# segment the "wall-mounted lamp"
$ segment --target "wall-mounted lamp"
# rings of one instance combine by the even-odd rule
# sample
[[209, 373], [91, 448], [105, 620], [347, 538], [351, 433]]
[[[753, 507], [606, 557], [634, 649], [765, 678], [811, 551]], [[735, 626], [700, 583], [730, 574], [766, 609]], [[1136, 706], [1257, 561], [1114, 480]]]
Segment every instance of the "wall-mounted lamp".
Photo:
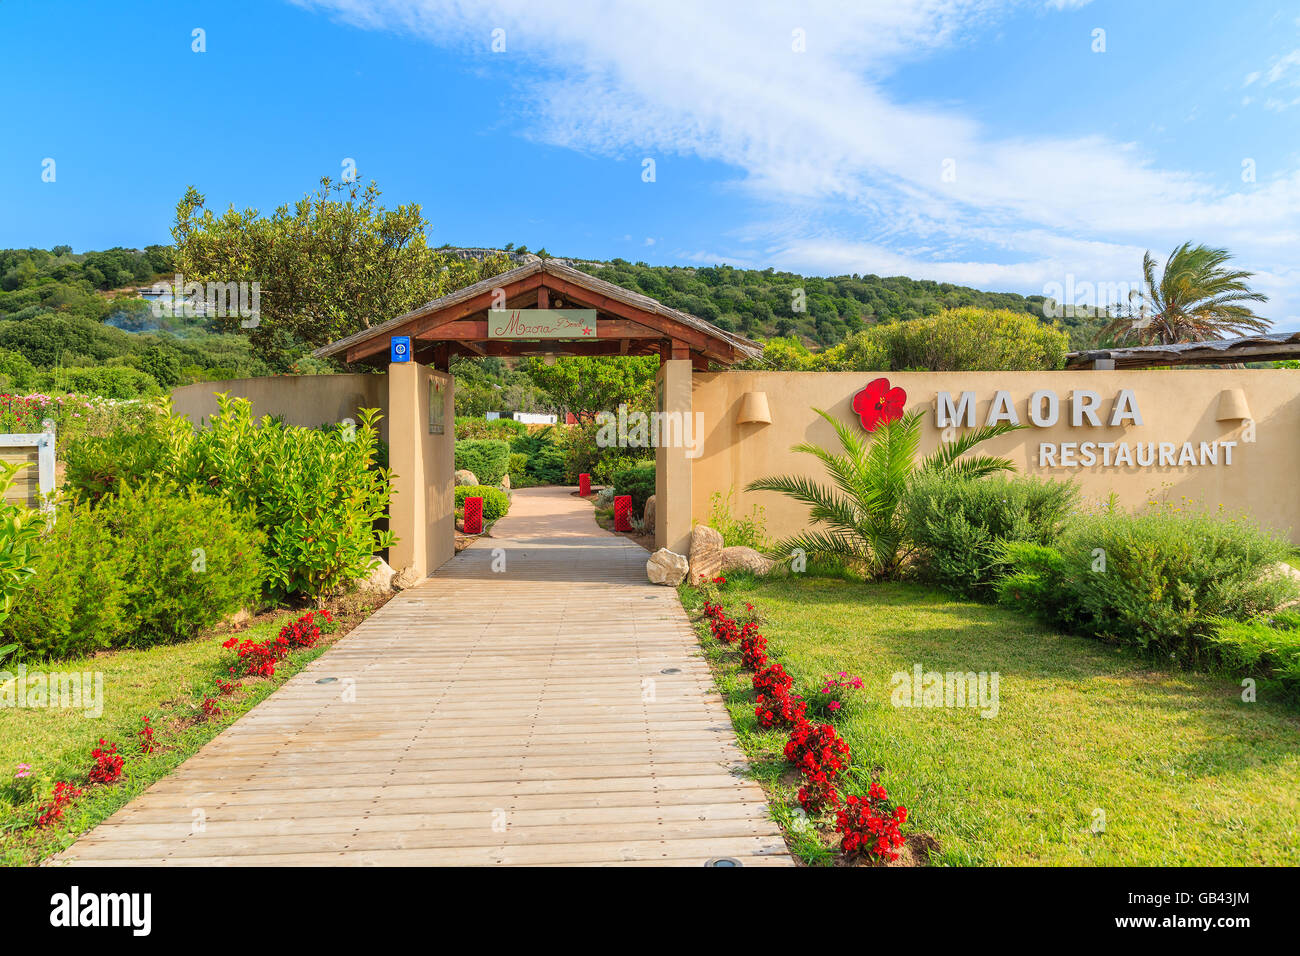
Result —
[[761, 391], [751, 391], [744, 394], [737, 420], [738, 424], [753, 423], [768, 424], [772, 422], [767, 395]]
[[1230, 388], [1220, 391], [1216, 421], [1234, 421], [1252, 418], [1243, 388]]

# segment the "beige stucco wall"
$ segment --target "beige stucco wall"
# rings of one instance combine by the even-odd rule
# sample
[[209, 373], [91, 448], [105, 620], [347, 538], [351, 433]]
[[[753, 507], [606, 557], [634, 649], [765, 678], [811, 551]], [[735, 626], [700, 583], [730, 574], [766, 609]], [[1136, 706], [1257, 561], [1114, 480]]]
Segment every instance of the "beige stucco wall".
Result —
[[[387, 378], [391, 413], [389, 459], [393, 476], [389, 526], [399, 540], [389, 550], [389, 561], [394, 570], [412, 569], [422, 578], [454, 556], [454, 382], [449, 374], [412, 362], [390, 364]], [[442, 382], [444, 434], [429, 434], [430, 382]]]
[[347, 418], [356, 420], [358, 408], [379, 408], [386, 416], [380, 423], [380, 437], [387, 441], [388, 429], [386, 411], [388, 404], [387, 376], [371, 374], [340, 374], [336, 375], [283, 375], [200, 383], [174, 389], [171, 394], [174, 410], [199, 425], [217, 411], [216, 393], [226, 392], [235, 397], [249, 398], [256, 415], [281, 415], [288, 424], [309, 427], [340, 422]]
[[[1059, 423], [1050, 427], [1029, 427], [979, 446], [982, 450], [1011, 457], [1021, 473], [1075, 479], [1088, 499], [1099, 502], [1114, 491], [1125, 506], [1141, 506], [1152, 495], [1176, 501], [1185, 496], [1204, 505], [1249, 513], [1300, 544], [1300, 372], [1288, 370], [1194, 370], [926, 373], [889, 373], [883, 377], [907, 391], [906, 410], [925, 409], [921, 453], [932, 451], [941, 440], [933, 403], [941, 389], [957, 400], [964, 389], [976, 392], [976, 424], [984, 423], [996, 390], [1007, 390], [1021, 422], [1028, 423], [1027, 400], [1035, 390], [1050, 389], [1059, 397]], [[736, 489], [737, 510], [747, 512], [754, 502], [766, 507], [769, 533], [778, 538], [807, 526], [807, 508], [777, 494], [743, 492], [749, 481], [769, 474], [802, 473], [824, 481], [824, 472], [814, 458], [789, 451], [801, 441], [838, 449], [834, 429], [811, 410], [821, 407], [842, 421], [857, 422], [851, 398], [880, 373], [808, 373], [731, 371], [694, 375], [694, 410], [704, 414], [705, 439], [701, 456], [693, 462], [692, 508], [695, 521], [708, 521], [711, 494]], [[1167, 465], [1102, 467], [1098, 448], [1096, 467], [1059, 467], [1059, 444], [1090, 442], [1173, 442], [1178, 455], [1184, 442], [1192, 441], [1199, 461], [1201, 443], [1236, 441], [1230, 465], [1224, 463], [1228, 450], [1220, 444], [1217, 465]], [[1071, 426], [1070, 398], [1074, 389], [1099, 392], [1102, 427]], [[750, 390], [767, 392], [773, 423], [737, 425], [736, 420], [742, 396]], [[1216, 420], [1222, 390], [1240, 387], [1244, 392], [1254, 424]], [[1144, 424], [1107, 425], [1118, 392], [1132, 389]], [[1058, 467], [1039, 466], [1040, 442], [1056, 444]]]
[[[692, 489], [693, 468], [684, 443], [664, 441], [656, 447], [656, 486], [655, 547], [669, 549], [680, 554], [688, 554], [692, 521]], [[679, 415], [678, 421], [690, 421], [693, 396], [692, 370], [690, 360], [663, 361], [656, 377], [657, 410], [662, 413]]]

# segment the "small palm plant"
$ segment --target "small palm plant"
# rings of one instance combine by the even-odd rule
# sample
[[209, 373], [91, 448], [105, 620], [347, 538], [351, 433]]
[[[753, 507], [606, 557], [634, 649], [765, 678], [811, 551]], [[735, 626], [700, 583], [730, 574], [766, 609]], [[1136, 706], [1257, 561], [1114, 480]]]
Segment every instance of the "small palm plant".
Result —
[[1025, 426], [1002, 423], [972, 429], [918, 461], [922, 412], [913, 412], [880, 424], [867, 436], [820, 409], [813, 409], [835, 428], [843, 453], [836, 453], [810, 443], [801, 443], [791, 450], [815, 456], [822, 462], [834, 485], [827, 487], [797, 475], [767, 477], [748, 484], [748, 491], [775, 491], [809, 505], [811, 522], [826, 528], [805, 530], [776, 544], [770, 553], [787, 559], [798, 550], [810, 556], [840, 557], [864, 568], [871, 579], [896, 577], [910, 553], [899, 506], [911, 482], [917, 475], [939, 473], [975, 479], [1015, 467], [1008, 458], [983, 455], [963, 457], [980, 443]]

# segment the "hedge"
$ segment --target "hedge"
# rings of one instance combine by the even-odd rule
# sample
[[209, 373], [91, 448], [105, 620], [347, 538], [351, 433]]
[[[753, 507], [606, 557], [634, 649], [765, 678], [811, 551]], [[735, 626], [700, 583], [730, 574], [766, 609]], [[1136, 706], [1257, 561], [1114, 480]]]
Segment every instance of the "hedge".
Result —
[[456, 441], [454, 457], [455, 469], [471, 471], [483, 485], [498, 486], [508, 471], [511, 449], [507, 442], [497, 439], [466, 439]]
[[497, 520], [505, 515], [509, 511], [510, 500], [506, 492], [498, 488], [480, 485], [471, 485], [455, 487], [455, 509], [463, 512], [464, 502], [467, 497], [483, 497], [483, 521], [487, 523]]
[[638, 517], [643, 513], [647, 499], [655, 494], [656, 480], [656, 469], [653, 463], [636, 464], [622, 469], [614, 475], [614, 495], [631, 495], [634, 513]]

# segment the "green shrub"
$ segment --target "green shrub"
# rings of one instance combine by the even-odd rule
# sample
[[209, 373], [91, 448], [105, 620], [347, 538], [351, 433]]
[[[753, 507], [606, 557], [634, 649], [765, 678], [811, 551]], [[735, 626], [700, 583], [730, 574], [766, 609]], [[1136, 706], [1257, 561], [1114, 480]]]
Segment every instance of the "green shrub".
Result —
[[1007, 541], [1002, 544], [995, 559], [1006, 571], [993, 585], [999, 603], [1016, 609], [1055, 627], [1074, 629], [1078, 626], [1077, 608], [1065, 589], [1066, 562], [1060, 551], [1053, 547], [1021, 541]]
[[96, 500], [106, 494], [116, 491], [120, 483], [140, 484], [163, 468], [167, 450], [163, 425], [157, 417], [152, 417], [136, 428], [120, 428], [107, 435], [89, 435], [69, 444], [63, 452], [65, 466], [64, 489], [75, 496]]
[[528, 455], [521, 453], [516, 453], [512, 452], [509, 456], [509, 461], [508, 472], [513, 482], [526, 476], [527, 472]]
[[711, 497], [711, 512], [709, 525], [722, 535], [724, 546], [746, 546], [762, 552], [766, 551], [772, 545], [766, 534], [766, 516], [764, 507], [754, 504], [749, 515], [734, 516], [732, 512], [732, 500], [734, 491], [730, 490], [725, 494], [716, 491]]
[[1078, 502], [1079, 492], [1074, 484], [1020, 476], [997, 475], [974, 479], [938, 474], [918, 476], [908, 488], [901, 505], [908, 537], [919, 550], [919, 565], [927, 577], [944, 587], [969, 596], [984, 593], [1006, 567], [1000, 562], [1001, 546], [1010, 540], [1049, 546], [1056, 539]]
[[510, 498], [503, 490], [494, 487], [479, 485], [477, 486], [462, 486], [455, 488], [455, 506], [458, 511], [463, 511], [465, 497], [483, 497], [483, 519], [485, 523], [493, 522], [504, 516], [509, 511]]
[[470, 470], [484, 485], [499, 485], [509, 466], [510, 447], [507, 442], [497, 439], [456, 440], [454, 457], [456, 470]]
[[374, 553], [391, 545], [395, 539], [389, 530], [376, 530], [375, 523], [386, 517], [390, 493], [390, 471], [375, 467], [378, 411], [361, 409], [355, 429], [329, 431], [285, 425], [266, 417], [254, 422], [249, 401], [218, 395], [219, 412], [198, 432], [182, 417], [170, 417], [165, 472], [182, 484], [228, 499], [237, 510], [251, 512], [266, 535], [266, 591], [276, 598], [302, 594], [317, 600], [367, 574]]
[[1069, 335], [1055, 323], [1047, 323], [1030, 312], [964, 306], [903, 321], [893, 321], [867, 328], [812, 359], [815, 366], [830, 370], [910, 370], [955, 371], [1062, 369], [1069, 343]]
[[473, 440], [492, 439], [511, 441], [528, 431], [528, 425], [508, 418], [489, 419], [469, 416], [456, 416], [455, 421], [455, 434], [458, 440], [465, 439]]
[[5, 391], [13, 392], [26, 390], [34, 381], [36, 377], [36, 369], [24, 355], [11, 349], [0, 348], [0, 381]]
[[[38, 544], [41, 532], [45, 525], [44, 516], [5, 499], [5, 495], [23, 466], [0, 461], [0, 627], [2, 627], [15, 602], [34, 574], [31, 562], [32, 551]], [[6, 655], [0, 653], [0, 661]]]
[[157, 395], [161, 390], [156, 379], [142, 370], [126, 366], [90, 366], [61, 368], [48, 372], [37, 373], [36, 383], [43, 387], [121, 400]]
[[511, 449], [513, 453], [522, 453], [528, 456], [527, 476], [536, 484], [552, 485], [565, 483], [567, 475], [567, 466], [565, 452], [556, 439], [555, 428], [547, 426], [518, 437], [512, 442]]
[[625, 468], [615, 474], [613, 483], [616, 495], [632, 495], [633, 515], [640, 518], [649, 497], [655, 494], [656, 482], [656, 469], [654, 463], [644, 463]]
[[625, 469], [648, 464], [653, 465], [653, 458], [639, 457], [610, 450], [596, 461], [590, 472], [593, 484], [600, 485], [613, 485], [617, 473]]
[[22, 593], [4, 627], [7, 637], [17, 642], [25, 655], [41, 659], [77, 656], [112, 647], [140, 647], [190, 638], [256, 599], [261, 588], [263, 534], [252, 526], [251, 516], [237, 512], [227, 501], [167, 485], [152, 484], [136, 488], [126, 486], [99, 501], [61, 502], [54, 526], [33, 550], [34, 577]]
[[1240, 622], [1273, 611], [1299, 593], [1294, 580], [1277, 574], [1273, 566], [1289, 554], [1289, 546], [1244, 519], [1162, 507], [1138, 515], [1112, 510], [1072, 520], [1058, 540], [1055, 560], [1048, 549], [1030, 550], [1018, 545], [1004, 551], [1012, 573], [997, 585], [1000, 599], [1012, 604], [1037, 599], [1048, 603], [1039, 613], [1047, 618], [1115, 642], [1182, 657], [1186, 663], [1207, 663], [1207, 638], [1219, 618]]
[[1222, 619], [1214, 621], [1214, 629], [1208, 633], [1208, 641], [1222, 664], [1233, 673], [1259, 676], [1266, 686], [1275, 683], [1286, 697], [1294, 701], [1300, 700], [1300, 615], [1290, 611], [1281, 611], [1268, 618], [1258, 618], [1243, 622]]

